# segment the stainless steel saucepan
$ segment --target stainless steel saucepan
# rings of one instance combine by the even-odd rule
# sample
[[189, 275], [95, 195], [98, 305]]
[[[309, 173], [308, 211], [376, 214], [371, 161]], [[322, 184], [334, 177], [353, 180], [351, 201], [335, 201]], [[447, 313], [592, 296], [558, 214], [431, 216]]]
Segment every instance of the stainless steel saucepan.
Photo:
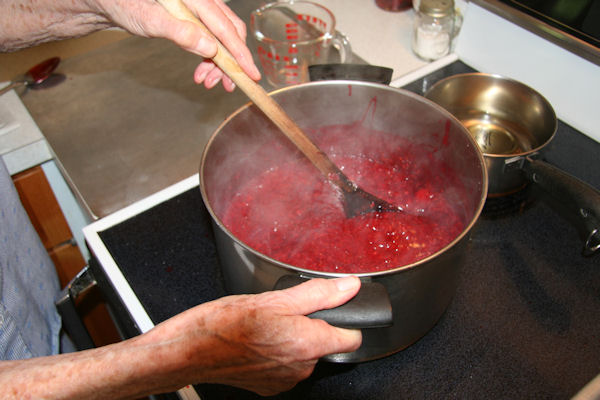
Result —
[[503, 196], [517, 191], [531, 183], [537, 185], [557, 203], [571, 214], [576, 226], [582, 231], [584, 242], [584, 254], [591, 254], [600, 249], [600, 191], [538, 158], [554, 136], [557, 126], [556, 115], [550, 103], [539, 93], [525, 84], [502, 76], [479, 73], [468, 73], [451, 76], [436, 83], [425, 93], [425, 97], [435, 102], [457, 117], [470, 133], [484, 154], [489, 180], [488, 197]]

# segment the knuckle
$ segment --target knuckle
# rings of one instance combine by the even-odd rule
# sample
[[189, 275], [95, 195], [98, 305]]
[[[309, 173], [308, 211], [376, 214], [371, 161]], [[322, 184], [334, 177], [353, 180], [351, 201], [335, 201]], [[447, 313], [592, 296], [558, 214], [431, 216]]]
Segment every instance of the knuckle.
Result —
[[246, 35], [247, 27], [246, 23], [244, 21], [240, 20], [236, 21], [235, 22], [235, 23], [237, 30], [242, 36], [243, 37]]
[[195, 47], [200, 38], [194, 26], [190, 24], [182, 24], [177, 25], [176, 32], [174, 32], [174, 38], [179, 45], [184, 48], [189, 49]]

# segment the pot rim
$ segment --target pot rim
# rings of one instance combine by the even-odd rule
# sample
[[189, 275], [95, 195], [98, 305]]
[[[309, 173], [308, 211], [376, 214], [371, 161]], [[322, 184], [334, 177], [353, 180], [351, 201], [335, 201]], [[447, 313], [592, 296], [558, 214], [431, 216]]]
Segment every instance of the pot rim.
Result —
[[369, 277], [388, 275], [413, 269], [435, 258], [448, 251], [460, 242], [471, 230], [478, 220], [486, 201], [488, 188], [488, 175], [484, 159], [484, 155], [475, 141], [467, 130], [458, 119], [442, 107], [430, 100], [407, 90], [377, 83], [351, 80], [324, 80], [322, 81], [311, 82], [285, 87], [269, 92], [271, 96], [281, 92], [290, 91], [309, 86], [350, 85], [371, 86], [400, 93], [426, 103], [436, 109], [448, 118], [454, 120], [468, 140], [478, 156], [481, 173], [481, 195], [476, 209], [470, 221], [461, 232], [448, 244], [436, 252], [413, 263], [375, 272], [353, 273], [343, 273], [319, 271], [299, 267], [276, 260], [254, 249], [235, 236], [223, 223], [213, 210], [208, 199], [205, 187], [205, 180], [203, 172], [210, 147], [221, 130], [234, 118], [245, 110], [254, 105], [250, 101], [236, 110], [221, 123], [209, 139], [203, 151], [201, 159], [199, 178], [201, 195], [204, 203], [214, 222], [236, 243], [257, 256], [283, 268], [291, 270], [301, 274], [317, 277], [337, 277], [346, 276]]

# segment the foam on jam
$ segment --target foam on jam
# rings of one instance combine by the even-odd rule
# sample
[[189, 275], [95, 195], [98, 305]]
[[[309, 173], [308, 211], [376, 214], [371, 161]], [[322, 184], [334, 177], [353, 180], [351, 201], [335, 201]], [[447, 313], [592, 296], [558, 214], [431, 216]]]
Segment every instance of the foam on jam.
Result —
[[[457, 199], [464, 198], [464, 189], [451, 169], [435, 156], [438, 149], [434, 146], [412, 143], [404, 138], [369, 129], [357, 124], [324, 127], [313, 133], [313, 138], [346, 175], [365, 190], [402, 208], [403, 212], [369, 213], [350, 218], [345, 215], [339, 190], [329, 182], [303, 157], [279, 164], [246, 182], [238, 191], [222, 217], [223, 222], [235, 236], [256, 250], [276, 260], [303, 268], [319, 271], [345, 273], [367, 273], [386, 270], [413, 263], [438, 251], [448, 244], [464, 230], [466, 222], [456, 207]], [[440, 146], [444, 145], [441, 132]]]

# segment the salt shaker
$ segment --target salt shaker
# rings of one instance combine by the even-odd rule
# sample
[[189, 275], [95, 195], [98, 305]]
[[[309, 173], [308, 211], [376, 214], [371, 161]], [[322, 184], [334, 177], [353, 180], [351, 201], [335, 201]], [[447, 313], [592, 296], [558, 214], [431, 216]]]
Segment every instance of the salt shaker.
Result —
[[453, 36], [454, 22], [454, 0], [420, 0], [419, 10], [416, 14], [414, 24], [412, 45], [414, 53], [419, 57], [427, 61], [432, 61], [440, 58], [449, 53]]

